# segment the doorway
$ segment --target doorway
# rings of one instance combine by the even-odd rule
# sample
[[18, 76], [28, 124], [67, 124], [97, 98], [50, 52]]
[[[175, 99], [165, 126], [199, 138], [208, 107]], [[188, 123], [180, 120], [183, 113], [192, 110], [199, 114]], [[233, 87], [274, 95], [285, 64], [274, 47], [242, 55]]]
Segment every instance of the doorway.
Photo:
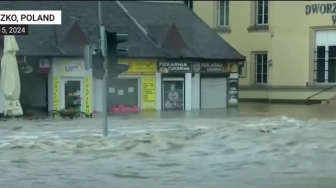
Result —
[[[201, 108], [204, 109], [226, 108], [227, 106], [227, 78], [223, 77], [203, 77], [201, 79], [200, 100]], [[233, 97], [232, 102], [236, 102], [234, 100], [237, 98]]]
[[163, 110], [184, 110], [184, 79], [182, 78], [165, 78], [163, 81], [162, 91], [163, 95], [162, 100], [163, 98], [162, 104], [163, 102]]
[[63, 99], [63, 107], [66, 109], [75, 109], [79, 111], [82, 111], [83, 107], [82, 109], [83, 104], [82, 101], [83, 95], [83, 91], [82, 80], [78, 79], [64, 79], [63, 86], [64, 87], [63, 92], [64, 92]]
[[34, 66], [32, 66], [34, 71], [30, 73], [24, 73], [24, 72], [20, 70], [19, 73], [20, 77], [21, 89], [19, 101], [20, 101], [22, 108], [24, 112], [33, 112], [39, 114], [43, 114], [48, 113], [48, 76], [47, 74], [43, 74], [38, 72], [38, 67]]

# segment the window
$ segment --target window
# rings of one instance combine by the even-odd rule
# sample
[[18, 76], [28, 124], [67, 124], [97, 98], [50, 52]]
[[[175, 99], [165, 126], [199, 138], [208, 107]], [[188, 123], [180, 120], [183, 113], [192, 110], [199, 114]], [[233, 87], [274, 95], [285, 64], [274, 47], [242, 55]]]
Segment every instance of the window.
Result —
[[229, 26], [229, 1], [219, 1], [218, 20], [218, 26], [222, 27], [226, 27]]
[[255, 83], [258, 84], [267, 84], [268, 69], [267, 54], [255, 54]]
[[314, 67], [313, 72], [314, 70], [314, 83], [321, 84], [336, 83], [336, 31], [330, 30], [328, 31], [317, 31], [315, 37], [315, 50]]
[[256, 4], [256, 25], [267, 25], [268, 23], [268, 1], [257, 1]]
[[315, 66], [314, 73], [315, 71], [314, 76], [315, 77], [314, 82], [317, 83], [335, 83], [336, 79], [336, 45], [332, 46], [316, 46], [314, 68]]

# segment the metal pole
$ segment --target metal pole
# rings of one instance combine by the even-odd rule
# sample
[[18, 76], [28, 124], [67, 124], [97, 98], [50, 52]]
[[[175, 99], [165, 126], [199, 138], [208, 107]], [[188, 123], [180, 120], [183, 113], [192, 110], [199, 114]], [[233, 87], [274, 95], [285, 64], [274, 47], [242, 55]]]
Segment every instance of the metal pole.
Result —
[[101, 1], [98, 1], [98, 22], [100, 27], [102, 24], [102, 20], [101, 7]]
[[100, 37], [100, 47], [105, 58], [104, 67], [105, 71], [104, 74], [105, 74], [102, 81], [102, 96], [103, 124], [103, 136], [107, 137], [108, 135], [108, 124], [107, 105], [107, 76], [108, 78], [107, 71], [107, 53], [105, 32], [105, 28], [103, 25], [102, 20], [101, 5], [101, 1], [98, 1], [98, 16]]

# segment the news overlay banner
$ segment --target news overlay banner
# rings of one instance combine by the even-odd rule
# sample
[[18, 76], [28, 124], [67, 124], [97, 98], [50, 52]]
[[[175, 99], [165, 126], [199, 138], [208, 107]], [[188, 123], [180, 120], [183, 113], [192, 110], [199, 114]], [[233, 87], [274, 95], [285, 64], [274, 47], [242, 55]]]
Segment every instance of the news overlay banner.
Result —
[[61, 10], [16, 10], [12, 11], [6, 10], [7, 11], [0, 10], [0, 25], [61, 25], [62, 19], [62, 14]]

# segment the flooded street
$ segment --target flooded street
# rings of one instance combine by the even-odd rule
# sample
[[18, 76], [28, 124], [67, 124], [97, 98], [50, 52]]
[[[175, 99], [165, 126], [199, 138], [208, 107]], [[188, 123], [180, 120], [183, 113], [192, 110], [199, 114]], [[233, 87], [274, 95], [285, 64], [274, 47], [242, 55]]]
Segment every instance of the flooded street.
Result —
[[280, 105], [248, 104], [242, 103], [238, 109], [213, 110], [185, 113], [179, 112], [147, 113], [109, 118], [109, 138], [101, 137], [102, 130], [101, 119], [97, 118], [68, 121], [21, 121], [11, 120], [4, 123], [0, 121], [0, 187], [27, 188], [66, 187], [77, 188], [140, 188], [144, 187], [163, 188], [267, 188], [332, 188], [336, 182], [336, 173], [334, 169], [336, 165], [336, 107], [325, 107], [298, 105]]

